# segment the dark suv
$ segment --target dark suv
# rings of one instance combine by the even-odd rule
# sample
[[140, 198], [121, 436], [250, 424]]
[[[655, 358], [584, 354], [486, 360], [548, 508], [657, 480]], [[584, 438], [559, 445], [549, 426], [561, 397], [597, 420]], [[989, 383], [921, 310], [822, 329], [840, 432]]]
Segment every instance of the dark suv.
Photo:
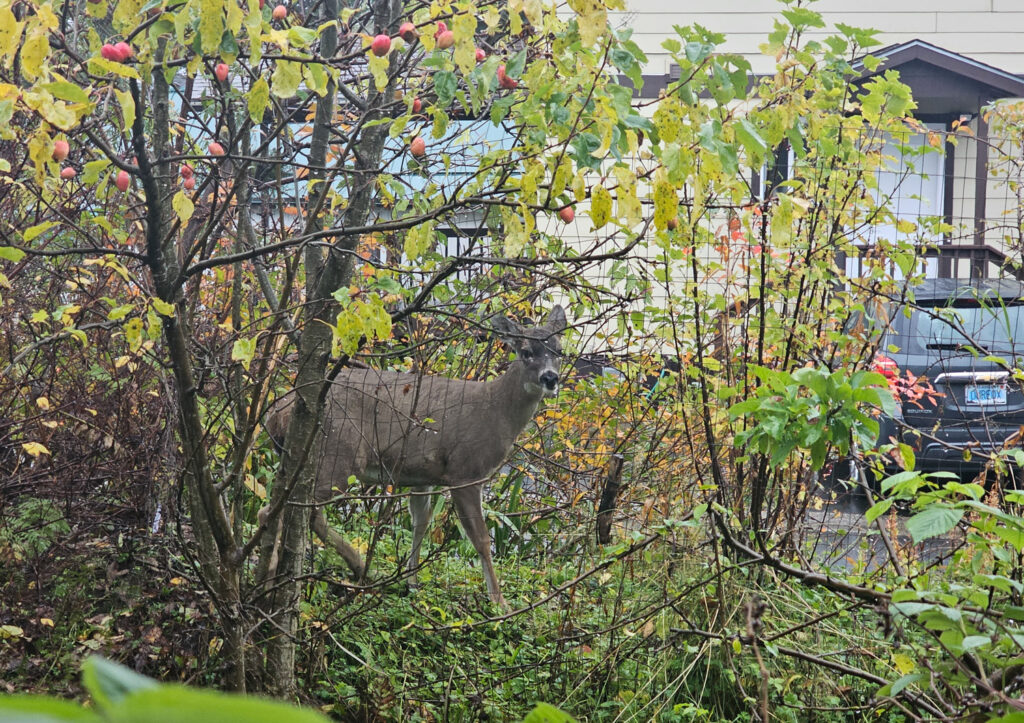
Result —
[[889, 320], [874, 359], [874, 368], [889, 377], [902, 413], [902, 419], [885, 419], [878, 444], [901, 440], [914, 448], [919, 471], [952, 471], [966, 475], [978, 472], [986, 460], [985, 453], [1004, 448], [1007, 443], [1020, 449], [1020, 433], [1024, 423], [1024, 394], [1021, 381], [1013, 371], [1024, 368], [1024, 282], [1006, 279], [934, 279], [913, 287], [914, 302], [898, 307], [887, 305], [890, 313], [877, 315]]

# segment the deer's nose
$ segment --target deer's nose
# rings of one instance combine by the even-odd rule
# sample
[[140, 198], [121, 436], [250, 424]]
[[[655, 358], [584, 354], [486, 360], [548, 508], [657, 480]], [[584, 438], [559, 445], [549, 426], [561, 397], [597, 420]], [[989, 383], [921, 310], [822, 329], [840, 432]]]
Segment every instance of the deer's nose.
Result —
[[553, 390], [557, 389], [559, 379], [557, 373], [551, 370], [543, 372], [540, 376], [540, 381], [543, 386], [549, 390]]

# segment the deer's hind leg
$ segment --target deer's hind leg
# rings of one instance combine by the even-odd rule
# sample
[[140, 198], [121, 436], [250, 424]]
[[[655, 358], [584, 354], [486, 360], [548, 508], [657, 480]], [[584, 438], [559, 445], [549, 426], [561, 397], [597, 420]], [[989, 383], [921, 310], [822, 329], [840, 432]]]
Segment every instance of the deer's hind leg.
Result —
[[359, 552], [329, 525], [323, 509], [318, 507], [312, 514], [312, 527], [317, 536], [326, 544], [333, 546], [349, 567], [357, 581], [362, 580], [365, 574], [365, 564]]

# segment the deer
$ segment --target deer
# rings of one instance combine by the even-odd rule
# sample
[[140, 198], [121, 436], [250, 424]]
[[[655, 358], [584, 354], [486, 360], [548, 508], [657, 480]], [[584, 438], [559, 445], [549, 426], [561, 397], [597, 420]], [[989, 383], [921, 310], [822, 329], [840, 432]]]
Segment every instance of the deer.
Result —
[[[555, 306], [541, 325], [526, 328], [505, 316], [494, 319], [493, 330], [517, 355], [504, 374], [488, 381], [459, 380], [441, 376], [347, 367], [338, 374], [327, 393], [318, 456], [311, 521], [314, 534], [337, 551], [357, 579], [362, 580], [366, 571], [362, 556], [327, 521], [323, 507], [346, 491], [350, 479], [411, 489], [408, 506], [412, 522], [412, 543], [405, 574], [414, 581], [423, 539], [431, 521], [437, 488], [447, 488], [462, 528], [478, 555], [490, 601], [502, 608], [508, 608], [493, 566], [490, 537], [482, 508], [482, 488], [504, 462], [521, 432], [535, 415], [542, 400], [558, 395], [562, 352], [561, 337], [567, 322], [562, 306]], [[295, 395], [288, 395], [272, 404], [265, 428], [280, 450]]]

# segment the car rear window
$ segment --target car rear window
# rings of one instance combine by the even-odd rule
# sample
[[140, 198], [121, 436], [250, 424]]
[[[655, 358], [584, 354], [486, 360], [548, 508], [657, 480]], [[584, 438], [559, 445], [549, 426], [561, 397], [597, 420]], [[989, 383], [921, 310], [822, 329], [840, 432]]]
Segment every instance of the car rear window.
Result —
[[909, 318], [902, 310], [895, 315], [886, 344], [894, 345], [904, 352], [923, 355], [941, 351], [953, 351], [967, 347], [975, 348], [981, 353], [1015, 354], [1024, 352], [1024, 305], [1016, 303], [1009, 305], [998, 299], [982, 304], [973, 299], [961, 299], [948, 306], [931, 306], [924, 304], [912, 308]]

